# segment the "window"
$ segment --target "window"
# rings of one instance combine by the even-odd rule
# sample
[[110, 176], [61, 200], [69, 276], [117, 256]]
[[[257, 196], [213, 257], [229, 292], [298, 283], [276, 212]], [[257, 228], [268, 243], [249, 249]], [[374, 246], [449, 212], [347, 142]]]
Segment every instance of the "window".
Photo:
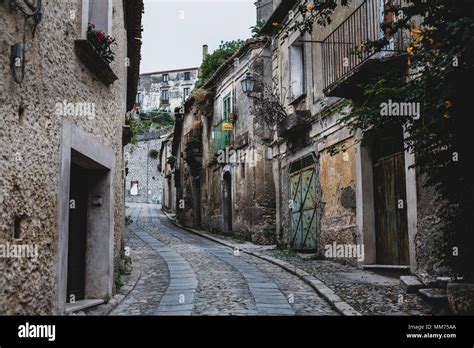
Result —
[[111, 35], [112, 35], [112, 0], [82, 0], [82, 37], [86, 39], [87, 33], [87, 28], [89, 23], [94, 24], [96, 28]]
[[230, 114], [232, 111], [232, 95], [233, 94], [229, 93], [223, 97], [222, 104], [222, 109], [221, 118], [217, 121], [220, 121], [214, 127], [213, 131], [214, 147], [214, 151], [222, 150], [231, 145], [231, 138], [232, 132], [223, 130], [223, 124], [227, 122]]
[[161, 93], [161, 100], [164, 101], [169, 101], [169, 90], [162, 90]]
[[231, 93], [228, 93], [223, 99], [223, 111], [222, 118], [223, 120], [227, 120], [229, 115], [232, 113], [232, 102]]
[[190, 80], [191, 78], [191, 73], [189, 72], [185, 72], [184, 75], [184, 80]]
[[169, 80], [169, 75], [167, 74], [163, 74], [163, 82], [168, 82]]
[[305, 72], [304, 61], [304, 48], [303, 44], [298, 44], [296, 39], [295, 44], [290, 46], [289, 50], [290, 84], [290, 94], [293, 99], [297, 99], [304, 94], [305, 84], [305, 80], [304, 76]]
[[183, 99], [186, 100], [189, 95], [190, 91], [190, 88], [184, 88], [183, 93]]

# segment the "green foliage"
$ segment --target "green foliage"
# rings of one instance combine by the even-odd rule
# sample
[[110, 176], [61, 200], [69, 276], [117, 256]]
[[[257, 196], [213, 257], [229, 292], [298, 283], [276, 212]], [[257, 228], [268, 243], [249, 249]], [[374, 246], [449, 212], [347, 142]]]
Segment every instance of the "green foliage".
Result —
[[210, 54], [207, 55], [203, 62], [201, 66], [201, 75], [195, 87], [198, 88], [205, 84], [215, 71], [240, 48], [243, 44], [243, 40], [234, 40], [226, 42], [221, 41], [220, 47]]
[[159, 151], [155, 149], [151, 149], [148, 154], [150, 158], [155, 160], [157, 159], [159, 155]]
[[137, 139], [137, 135], [142, 133], [148, 130], [150, 126], [151, 122], [147, 125], [138, 119], [134, 117], [133, 117], [131, 113], [127, 113], [126, 117], [125, 124], [130, 126], [131, 131], [132, 135], [131, 143], [136, 145]]
[[261, 21], [257, 21], [256, 25], [250, 27], [253, 39], [254, 38], [256, 38], [260, 36], [260, 32], [264, 25], [265, 25], [265, 21], [263, 20], [259, 20]]
[[171, 112], [163, 108], [158, 109], [154, 109], [147, 112], [140, 112], [140, 118], [144, 124], [149, 129], [151, 125], [157, 128], [165, 127], [170, 125], [174, 125], [174, 120], [171, 116]]
[[201, 143], [201, 140], [197, 138], [192, 137], [186, 142], [185, 147], [188, 148], [195, 148], [200, 147]]

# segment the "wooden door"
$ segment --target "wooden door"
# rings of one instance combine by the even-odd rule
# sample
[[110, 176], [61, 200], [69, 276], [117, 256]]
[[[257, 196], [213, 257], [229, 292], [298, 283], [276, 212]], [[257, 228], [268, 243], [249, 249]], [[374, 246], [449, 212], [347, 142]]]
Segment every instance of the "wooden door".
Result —
[[405, 172], [404, 153], [400, 152], [381, 158], [375, 161], [373, 169], [374, 179], [374, 196], [376, 239], [376, 255], [378, 264], [391, 265], [409, 265], [409, 259], [407, 221], [407, 213]]
[[[301, 163], [292, 164], [293, 172], [290, 167], [290, 203], [289, 222], [290, 244], [291, 248], [297, 250], [304, 250], [311, 251], [316, 250], [316, 228], [317, 224], [316, 207], [316, 173], [314, 163], [313, 157], [299, 160]], [[304, 166], [308, 164], [312, 164], [309, 166]]]

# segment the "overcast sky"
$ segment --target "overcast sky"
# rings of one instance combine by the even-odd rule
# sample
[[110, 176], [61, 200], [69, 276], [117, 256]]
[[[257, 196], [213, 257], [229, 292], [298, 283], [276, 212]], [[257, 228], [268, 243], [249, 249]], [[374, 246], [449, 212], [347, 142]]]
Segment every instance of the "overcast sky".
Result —
[[246, 39], [251, 36], [250, 27], [256, 23], [256, 12], [254, 0], [145, 0], [145, 11], [143, 21], [144, 26], [141, 68], [141, 73], [145, 73], [159, 71], [200, 66], [202, 59], [202, 44], [208, 44], [210, 53], [217, 48], [221, 40], [227, 41], [237, 39]]

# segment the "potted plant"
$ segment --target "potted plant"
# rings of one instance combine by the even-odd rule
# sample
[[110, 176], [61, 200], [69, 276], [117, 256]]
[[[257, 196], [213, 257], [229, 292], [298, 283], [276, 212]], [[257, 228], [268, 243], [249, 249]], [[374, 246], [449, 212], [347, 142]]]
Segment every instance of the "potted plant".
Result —
[[116, 40], [109, 35], [100, 30], [96, 29], [95, 24], [89, 24], [87, 32], [87, 39], [92, 45], [96, 51], [105, 63], [110, 64], [115, 58], [115, 54], [111, 48], [112, 45]]

